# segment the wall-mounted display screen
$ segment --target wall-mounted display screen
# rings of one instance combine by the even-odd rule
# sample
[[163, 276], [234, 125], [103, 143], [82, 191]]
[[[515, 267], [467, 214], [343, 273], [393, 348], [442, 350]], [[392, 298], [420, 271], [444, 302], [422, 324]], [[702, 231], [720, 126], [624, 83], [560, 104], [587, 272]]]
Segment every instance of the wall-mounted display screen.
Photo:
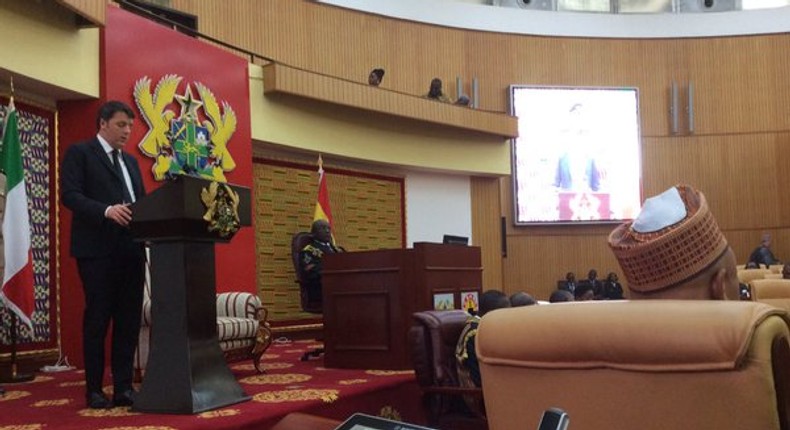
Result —
[[638, 90], [633, 88], [587, 87], [543, 87], [511, 85], [510, 90], [512, 114], [518, 117], [519, 137], [513, 140], [512, 149], [515, 221], [517, 225], [525, 225], [618, 222], [634, 218], [639, 213], [641, 202], [641, 161], [638, 98]]

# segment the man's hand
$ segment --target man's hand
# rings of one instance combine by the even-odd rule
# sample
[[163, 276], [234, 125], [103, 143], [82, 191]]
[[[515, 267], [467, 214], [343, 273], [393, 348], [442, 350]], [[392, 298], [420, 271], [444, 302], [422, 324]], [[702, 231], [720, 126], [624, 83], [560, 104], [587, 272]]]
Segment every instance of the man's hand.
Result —
[[118, 224], [122, 226], [127, 227], [132, 219], [132, 212], [128, 204], [117, 204], [109, 207], [106, 213], [106, 217]]

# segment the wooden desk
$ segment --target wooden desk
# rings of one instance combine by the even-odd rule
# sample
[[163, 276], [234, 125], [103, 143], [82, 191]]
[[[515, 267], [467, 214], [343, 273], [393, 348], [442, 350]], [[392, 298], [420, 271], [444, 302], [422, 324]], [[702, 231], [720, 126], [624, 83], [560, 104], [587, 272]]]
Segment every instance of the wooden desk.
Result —
[[479, 295], [483, 286], [480, 247], [426, 243], [415, 243], [413, 249], [399, 249], [329, 254], [324, 256], [322, 273], [324, 320], [325, 366], [339, 368], [376, 369], [412, 369], [411, 360], [407, 342], [408, 331], [412, 324], [412, 313], [434, 309], [434, 294], [452, 294], [454, 309], [461, 309], [462, 293], [475, 292]]

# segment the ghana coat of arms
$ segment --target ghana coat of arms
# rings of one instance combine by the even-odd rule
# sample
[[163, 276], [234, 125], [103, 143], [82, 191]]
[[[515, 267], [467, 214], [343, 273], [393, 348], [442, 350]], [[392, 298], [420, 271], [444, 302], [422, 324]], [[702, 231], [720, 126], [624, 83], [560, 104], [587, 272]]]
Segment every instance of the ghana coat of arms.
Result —
[[[140, 150], [147, 156], [155, 159], [152, 169], [155, 180], [160, 181], [179, 175], [190, 175], [227, 183], [225, 173], [235, 169], [235, 163], [227, 147], [237, 125], [237, 118], [231, 106], [225, 100], [220, 103], [209, 88], [199, 82], [193, 83], [199, 98], [194, 96], [191, 84], [187, 84], [183, 94], [178, 94], [178, 87], [183, 78], [173, 74], [164, 76], [151, 92], [151, 79], [147, 76], [136, 81], [134, 89], [134, 99], [149, 129], [139, 144]], [[178, 103], [179, 112], [171, 108], [174, 100]]]

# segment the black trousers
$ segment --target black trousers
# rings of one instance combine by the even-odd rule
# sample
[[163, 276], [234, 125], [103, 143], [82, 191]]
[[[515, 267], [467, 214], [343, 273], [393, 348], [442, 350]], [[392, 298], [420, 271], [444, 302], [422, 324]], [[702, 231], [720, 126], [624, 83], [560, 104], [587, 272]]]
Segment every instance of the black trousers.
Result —
[[99, 258], [82, 258], [77, 260], [79, 273], [82, 281], [85, 298], [85, 308], [83, 318], [83, 349], [85, 365], [86, 392], [98, 392], [102, 390], [105, 362], [105, 340], [112, 321], [111, 369], [115, 393], [120, 393], [132, 387], [134, 355], [139, 335], [143, 295], [144, 273], [144, 255], [141, 245], [131, 243], [119, 245], [110, 256]]

